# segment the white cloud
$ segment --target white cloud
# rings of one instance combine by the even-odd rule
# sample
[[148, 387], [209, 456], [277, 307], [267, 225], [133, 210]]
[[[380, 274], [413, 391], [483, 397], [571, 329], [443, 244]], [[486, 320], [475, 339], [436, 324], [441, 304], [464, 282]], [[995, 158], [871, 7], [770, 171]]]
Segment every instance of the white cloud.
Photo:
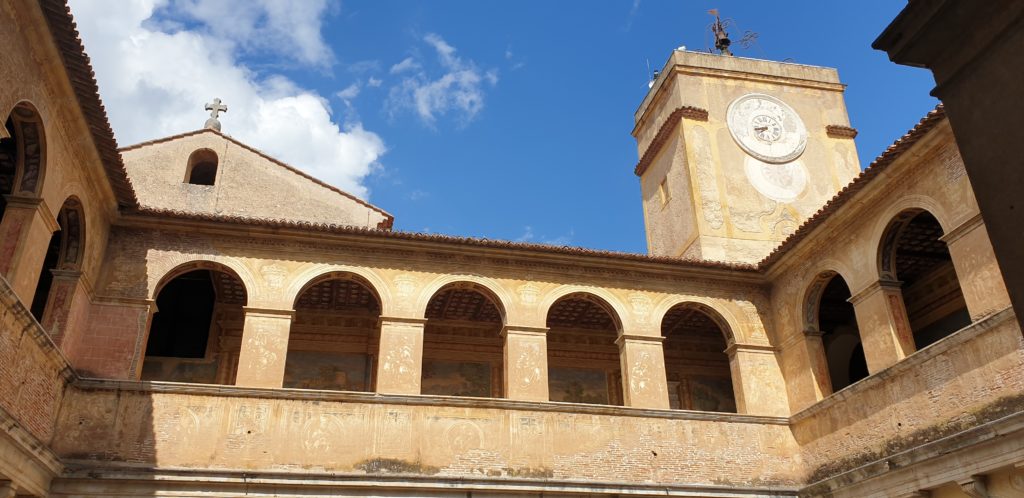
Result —
[[367, 81], [367, 86], [374, 88], [380, 87], [383, 83], [381, 79], [370, 77]]
[[359, 83], [353, 83], [348, 86], [342, 90], [336, 93], [336, 96], [344, 101], [348, 104], [359, 95], [361, 89]]
[[411, 57], [407, 57], [407, 58], [398, 63], [394, 65], [390, 68], [390, 74], [397, 74], [408, 71], [419, 69], [421, 68], [420, 64], [416, 60]]
[[[96, 72], [102, 96], [120, 145], [124, 145], [200, 128], [207, 117], [202, 106], [216, 96], [222, 98], [230, 111], [221, 117], [224, 132], [358, 196], [366, 197], [368, 191], [362, 183], [386, 149], [382, 139], [355, 120], [341, 124], [333, 121], [328, 100], [315, 92], [303, 89], [281, 75], [262, 76], [238, 61], [239, 51], [248, 50], [274, 55], [288, 47], [296, 48], [299, 60], [309, 65], [322, 65], [332, 57], [319, 35], [320, 17], [324, 12], [323, 2], [277, 2], [271, 1], [232, 3], [229, 15], [221, 11], [227, 8], [217, 2], [191, 1], [170, 4], [165, 0], [136, 0], [119, 2], [115, 9], [105, 0], [72, 0], [73, 13]], [[161, 16], [164, 12], [186, 12], [197, 21], [212, 23], [187, 30]], [[239, 18], [242, 26], [233, 26]]]
[[386, 106], [392, 116], [404, 110], [411, 109], [428, 125], [433, 126], [438, 116], [450, 113], [457, 114], [465, 123], [471, 120], [483, 109], [485, 100], [484, 83], [495, 86], [498, 81], [498, 73], [496, 69], [481, 71], [474, 61], [463, 59], [455, 54], [457, 50], [438, 35], [432, 33], [425, 36], [423, 41], [433, 47], [443, 74], [431, 76], [412, 56], [390, 68], [392, 73], [412, 72], [390, 90]]

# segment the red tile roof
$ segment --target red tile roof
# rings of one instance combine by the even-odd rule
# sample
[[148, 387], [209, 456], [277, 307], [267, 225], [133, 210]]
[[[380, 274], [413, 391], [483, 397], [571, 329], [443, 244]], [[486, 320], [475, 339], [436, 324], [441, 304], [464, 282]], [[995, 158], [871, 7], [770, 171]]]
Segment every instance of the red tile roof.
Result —
[[118, 203], [122, 207], [138, 207], [138, 202], [119, 153], [114, 135], [98, 92], [98, 88], [89, 58], [86, 54], [68, 6], [64, 0], [40, 0], [40, 4], [55, 44], [58, 49], [71, 85], [89, 129], [92, 139]]

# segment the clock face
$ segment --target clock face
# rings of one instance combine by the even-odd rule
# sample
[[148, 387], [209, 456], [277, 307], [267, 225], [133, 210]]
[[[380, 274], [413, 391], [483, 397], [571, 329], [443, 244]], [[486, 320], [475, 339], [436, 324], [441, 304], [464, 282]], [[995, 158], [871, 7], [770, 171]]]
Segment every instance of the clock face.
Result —
[[763, 94], [747, 94], [730, 103], [727, 113], [728, 126], [732, 136], [739, 146], [751, 156], [767, 163], [784, 163], [794, 160], [802, 154], [806, 146], [807, 134], [804, 124], [795, 111], [779, 99]]

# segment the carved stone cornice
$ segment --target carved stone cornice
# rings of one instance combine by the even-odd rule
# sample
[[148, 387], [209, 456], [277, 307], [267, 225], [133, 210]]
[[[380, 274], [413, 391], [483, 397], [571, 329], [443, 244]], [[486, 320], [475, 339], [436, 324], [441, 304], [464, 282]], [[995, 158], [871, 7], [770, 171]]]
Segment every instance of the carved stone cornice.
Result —
[[939, 240], [949, 245], [953, 244], [956, 241], [984, 224], [980, 212], [968, 220], [962, 223], [948, 232], [939, 237]]
[[657, 133], [648, 146], [634, 169], [634, 173], [637, 177], [642, 175], [679, 124], [683, 118], [690, 119], [696, 121], [708, 121], [709, 114], [707, 110], [689, 106], [683, 106], [674, 110], [662, 124]]
[[858, 131], [854, 128], [841, 125], [828, 125], [826, 128], [826, 133], [829, 138], [838, 138], [853, 139], [858, 135]]
[[510, 325], [504, 325], [500, 332], [501, 337], [506, 337], [509, 335], [525, 336], [546, 337], [549, 330], [549, 327], [537, 327]]
[[648, 343], [661, 345], [665, 339], [663, 336], [650, 336], [631, 334], [621, 334], [615, 340], [615, 344], [621, 348], [623, 346], [628, 342]]
[[295, 310], [291, 309], [275, 309], [244, 306], [242, 309], [246, 317], [282, 318], [287, 318], [294, 321], [295, 314]]

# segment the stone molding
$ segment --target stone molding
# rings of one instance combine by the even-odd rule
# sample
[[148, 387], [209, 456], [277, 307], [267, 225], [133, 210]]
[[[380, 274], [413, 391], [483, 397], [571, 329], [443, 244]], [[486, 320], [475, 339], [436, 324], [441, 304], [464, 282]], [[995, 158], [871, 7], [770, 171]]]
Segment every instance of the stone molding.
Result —
[[664, 144], [679, 125], [684, 118], [696, 121], [708, 121], [709, 115], [707, 110], [689, 106], [683, 106], [675, 109], [663, 123], [654, 137], [642, 155], [640, 160], [634, 168], [634, 174], [639, 177], [642, 176], [651, 163], [658, 154]]
[[853, 139], [858, 135], [858, 131], [854, 128], [848, 126], [838, 125], [828, 125], [826, 128], [826, 135], [831, 138], [838, 138]]
[[663, 343], [666, 337], [660, 336], [651, 336], [631, 334], [621, 334], [614, 340], [615, 344], [621, 348], [628, 342], [645, 343], [657, 344], [659, 345]]
[[500, 332], [501, 337], [505, 337], [509, 335], [542, 337], [546, 338], [549, 328], [545, 327], [517, 326], [515, 325], [504, 325]]
[[17, 208], [21, 208], [29, 210], [36, 210], [39, 215], [45, 223], [51, 234], [61, 229], [60, 228], [58, 221], [42, 197], [33, 197], [25, 195], [13, 194], [4, 195], [7, 204], [6, 209]]
[[863, 289], [853, 294], [847, 301], [855, 306], [859, 303], [878, 292], [885, 290], [897, 291], [901, 289], [902, 282], [898, 281], [880, 279], [870, 284]]
[[281, 309], [260, 308], [256, 307], [242, 306], [243, 313], [247, 317], [283, 318], [294, 320], [295, 314], [296, 313], [294, 309], [285, 310]]
[[401, 317], [389, 316], [380, 316], [378, 320], [378, 327], [384, 326], [386, 324], [391, 324], [410, 327], [417, 326], [421, 327], [426, 324], [428, 320], [424, 318]]
[[980, 212], [966, 221], [939, 237], [939, 240], [949, 245], [951, 245], [964, 236], [972, 232], [977, 228], [984, 226], [984, 224]]
[[737, 352], [752, 353], [774, 354], [776, 352], [776, 348], [770, 345], [754, 344], [745, 344], [733, 343], [728, 345], [724, 352], [731, 357]]

